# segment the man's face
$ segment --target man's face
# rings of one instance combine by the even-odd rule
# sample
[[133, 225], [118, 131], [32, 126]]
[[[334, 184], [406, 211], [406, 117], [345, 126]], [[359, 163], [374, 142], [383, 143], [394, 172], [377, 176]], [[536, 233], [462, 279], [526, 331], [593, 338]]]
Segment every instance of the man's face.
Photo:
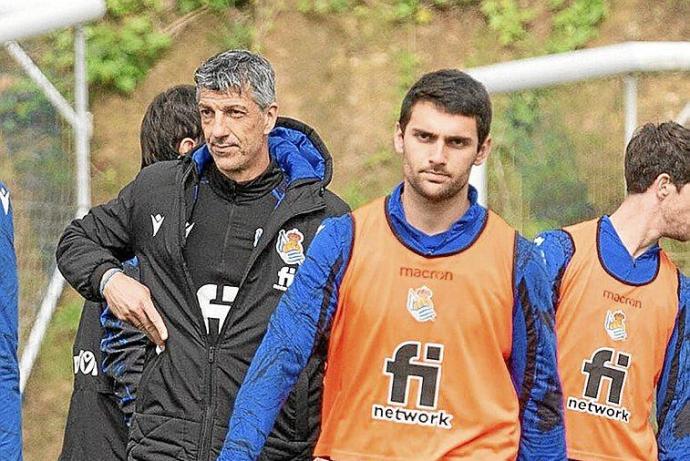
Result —
[[674, 184], [668, 184], [669, 192], [662, 203], [662, 211], [666, 228], [663, 234], [666, 237], [684, 242], [690, 240], [690, 183], [686, 183], [682, 187], [679, 192]]
[[413, 106], [410, 119], [403, 133], [398, 125], [395, 136], [395, 147], [397, 152], [403, 156], [403, 169], [405, 185], [411, 187], [415, 193], [432, 202], [442, 202], [453, 198], [462, 193], [466, 194], [471, 167], [483, 163], [490, 152], [491, 142], [489, 136], [479, 147], [476, 120], [472, 117], [449, 114], [437, 108], [432, 102], [420, 101]]
[[273, 104], [263, 111], [253, 99], [250, 88], [240, 92], [232, 90], [223, 92], [201, 89], [198, 104], [204, 136], [210, 152], [219, 170], [228, 177], [236, 181], [245, 181], [253, 179], [263, 172], [269, 163], [267, 141], [267, 135], [273, 129], [277, 116], [277, 105]]

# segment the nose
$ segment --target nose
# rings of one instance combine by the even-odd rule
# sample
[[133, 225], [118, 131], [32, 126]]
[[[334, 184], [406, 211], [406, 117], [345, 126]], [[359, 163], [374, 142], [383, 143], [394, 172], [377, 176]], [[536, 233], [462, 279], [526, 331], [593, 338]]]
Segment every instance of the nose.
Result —
[[226, 137], [229, 133], [228, 127], [223, 113], [217, 113], [214, 118], [211, 129], [211, 135], [212, 139], [217, 140], [221, 140]]
[[439, 139], [431, 148], [429, 159], [429, 163], [435, 165], [445, 165], [447, 162], [447, 154], [445, 148], [444, 142]]

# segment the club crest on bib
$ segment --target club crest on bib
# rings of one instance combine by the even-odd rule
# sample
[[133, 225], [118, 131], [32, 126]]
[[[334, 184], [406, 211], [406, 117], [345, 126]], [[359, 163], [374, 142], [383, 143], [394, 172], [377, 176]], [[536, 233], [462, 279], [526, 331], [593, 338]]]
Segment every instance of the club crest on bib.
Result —
[[622, 341], [627, 339], [626, 318], [625, 313], [621, 310], [614, 311], [608, 310], [605, 319], [604, 326], [607, 333], [614, 341]]
[[301, 264], [305, 259], [303, 243], [304, 239], [302, 232], [297, 229], [294, 229], [287, 231], [280, 229], [276, 244], [276, 250], [283, 261], [287, 264]]
[[432, 300], [433, 293], [431, 289], [424, 285], [419, 288], [415, 289], [410, 288], [408, 291], [407, 304], [407, 309], [413, 317], [419, 322], [433, 321], [436, 317], [436, 313], [434, 308], [434, 304]]

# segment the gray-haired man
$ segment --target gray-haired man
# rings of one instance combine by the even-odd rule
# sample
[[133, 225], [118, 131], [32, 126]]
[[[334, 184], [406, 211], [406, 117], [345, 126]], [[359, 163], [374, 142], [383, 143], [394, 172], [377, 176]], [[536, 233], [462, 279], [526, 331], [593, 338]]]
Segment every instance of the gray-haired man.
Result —
[[[235, 396], [281, 294], [288, 288], [322, 219], [347, 212], [347, 206], [325, 188], [331, 178], [332, 162], [326, 147], [314, 131], [302, 123], [277, 116], [273, 69], [263, 57], [246, 51], [226, 51], [205, 61], [196, 71], [197, 95], [206, 145], [179, 161], [162, 162], [147, 168], [110, 203], [95, 208], [84, 218], [69, 225], [59, 244], [57, 259], [65, 278], [85, 297], [96, 300], [104, 298], [117, 316], [146, 331], [158, 347], [149, 349], [140, 385], [128, 449], [129, 460], [215, 460], [222, 444]], [[318, 430], [321, 385], [325, 350], [315, 355], [285, 407], [263, 453], [263, 460], [309, 459]], [[142, 284], [122, 273], [120, 262], [137, 256], [140, 261]]]

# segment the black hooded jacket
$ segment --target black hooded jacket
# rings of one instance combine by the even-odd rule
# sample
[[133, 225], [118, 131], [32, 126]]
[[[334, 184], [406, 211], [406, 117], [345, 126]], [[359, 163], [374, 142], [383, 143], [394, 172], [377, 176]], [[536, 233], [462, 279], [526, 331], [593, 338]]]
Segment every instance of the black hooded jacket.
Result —
[[[269, 137], [269, 151], [287, 179], [272, 192], [280, 199], [267, 221], [245, 268], [239, 289], [214, 346], [208, 339], [205, 322], [184, 257], [185, 229], [196, 199], [200, 177], [211, 158], [205, 145], [190, 156], [177, 161], [160, 162], [146, 168], [109, 203], [93, 208], [85, 217], [70, 224], [58, 244], [57, 259], [60, 270], [72, 286], [88, 299], [100, 301], [99, 286], [103, 273], [136, 255], [139, 261], [142, 281], [150, 290], [154, 304], [162, 316], [169, 334], [165, 350], [159, 354], [152, 348], [148, 349], [139, 388], [128, 448], [128, 460], [163, 461], [167, 460], [200, 461], [215, 460], [222, 446], [235, 397], [279, 299], [289, 284], [322, 220], [349, 212], [345, 203], [326, 189], [332, 175], [332, 158], [316, 132], [302, 122], [280, 117]], [[262, 454], [264, 460], [309, 460], [319, 431], [322, 380], [326, 346], [318, 344], [314, 356], [285, 405]]]

